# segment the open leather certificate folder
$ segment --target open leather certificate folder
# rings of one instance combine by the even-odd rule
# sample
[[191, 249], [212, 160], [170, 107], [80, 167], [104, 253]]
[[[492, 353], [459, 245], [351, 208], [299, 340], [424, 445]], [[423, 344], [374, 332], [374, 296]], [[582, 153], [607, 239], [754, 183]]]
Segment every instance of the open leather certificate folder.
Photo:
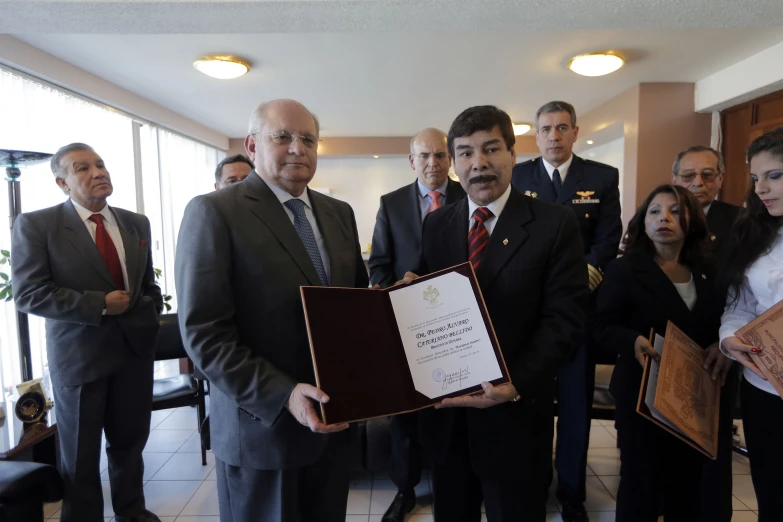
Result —
[[721, 385], [720, 380], [712, 380], [710, 372], [702, 367], [707, 353], [669, 320], [667, 324], [665, 339], [656, 334], [650, 341], [661, 356], [660, 364], [648, 356], [645, 361], [641, 387], [637, 405], [637, 412], [710, 458], [714, 460], [717, 454], [719, 409]]
[[480, 382], [487, 381], [495, 385], [509, 382], [509, 375], [474, 272], [469, 262], [415, 279], [409, 285], [398, 285], [382, 290], [327, 287], [301, 287], [301, 291], [317, 384], [331, 399], [327, 404], [321, 404], [322, 421], [328, 425], [397, 414], [433, 406], [448, 398], [483, 392]]
[[762, 350], [760, 354], [750, 353], [751, 359], [761, 371], [781, 397], [783, 397], [783, 300], [771, 307], [765, 312], [736, 332], [736, 336], [746, 343]]

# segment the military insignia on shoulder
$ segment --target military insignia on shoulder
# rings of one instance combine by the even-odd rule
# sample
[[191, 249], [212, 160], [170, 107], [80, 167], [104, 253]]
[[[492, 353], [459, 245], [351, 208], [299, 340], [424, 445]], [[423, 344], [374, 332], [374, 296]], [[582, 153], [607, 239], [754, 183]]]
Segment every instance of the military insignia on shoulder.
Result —
[[600, 201], [598, 198], [594, 199], [590, 198], [595, 194], [595, 191], [577, 191], [576, 193], [581, 199], [573, 199], [571, 203], [576, 204], [599, 203]]

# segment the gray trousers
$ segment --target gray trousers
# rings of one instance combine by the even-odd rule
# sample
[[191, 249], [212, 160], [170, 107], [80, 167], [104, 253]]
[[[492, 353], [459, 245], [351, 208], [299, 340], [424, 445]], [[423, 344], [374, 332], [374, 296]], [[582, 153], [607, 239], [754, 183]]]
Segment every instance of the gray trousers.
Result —
[[64, 482], [64, 495], [61, 517], [61, 522], [104, 522], [104, 510], [100, 471], [101, 431], [105, 432], [107, 457], [113, 509], [117, 516], [132, 518], [143, 513], [145, 506], [143, 487], [143, 465], [142, 452], [149, 436], [152, 398], [153, 360], [130, 355], [122, 368], [109, 376], [92, 382], [76, 386], [53, 388], [60, 448], [61, 452], [59, 466]]
[[280, 470], [260, 470], [244, 467], [237, 467], [216, 459], [216, 469], [220, 516], [221, 522], [345, 522], [350, 478], [349, 453], [351, 438], [347, 432], [329, 435], [330, 439], [320, 460], [310, 466]]

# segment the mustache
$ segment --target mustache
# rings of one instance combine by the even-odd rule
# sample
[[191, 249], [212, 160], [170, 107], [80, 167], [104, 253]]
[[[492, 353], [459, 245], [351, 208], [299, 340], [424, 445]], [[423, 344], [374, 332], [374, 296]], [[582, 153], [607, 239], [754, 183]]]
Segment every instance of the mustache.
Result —
[[495, 181], [498, 179], [498, 175], [487, 174], [483, 174], [470, 179], [469, 182], [470, 185], [477, 183], [482, 183]]

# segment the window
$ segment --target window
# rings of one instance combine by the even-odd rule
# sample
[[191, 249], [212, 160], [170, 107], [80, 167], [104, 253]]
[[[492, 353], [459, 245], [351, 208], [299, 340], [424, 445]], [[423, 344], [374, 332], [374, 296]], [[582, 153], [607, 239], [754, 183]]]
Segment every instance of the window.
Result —
[[[163, 293], [174, 295], [173, 269], [177, 235], [185, 206], [193, 196], [211, 191], [215, 165], [225, 156], [225, 152], [167, 130], [137, 120], [121, 112], [90, 101], [4, 68], [0, 66], [0, 148], [54, 153], [59, 147], [72, 142], [83, 142], [93, 147], [104, 160], [112, 178], [114, 193], [109, 199], [109, 205], [145, 213], [152, 225], [153, 263], [164, 272], [160, 282]], [[49, 163], [22, 168], [22, 212], [30, 212], [61, 203], [67, 198], [56, 185]], [[7, 394], [21, 381], [15, 310], [13, 303], [0, 303], [0, 387]], [[29, 316], [33, 372], [34, 377], [48, 376], [44, 320], [34, 316]], [[11, 250], [11, 234], [7, 225], [0, 228], [0, 249]], [[0, 198], [0, 215], [9, 216], [7, 190], [4, 186]], [[141, 167], [138, 187], [135, 158], [140, 158]], [[10, 272], [7, 266], [0, 266], [0, 271]]]

